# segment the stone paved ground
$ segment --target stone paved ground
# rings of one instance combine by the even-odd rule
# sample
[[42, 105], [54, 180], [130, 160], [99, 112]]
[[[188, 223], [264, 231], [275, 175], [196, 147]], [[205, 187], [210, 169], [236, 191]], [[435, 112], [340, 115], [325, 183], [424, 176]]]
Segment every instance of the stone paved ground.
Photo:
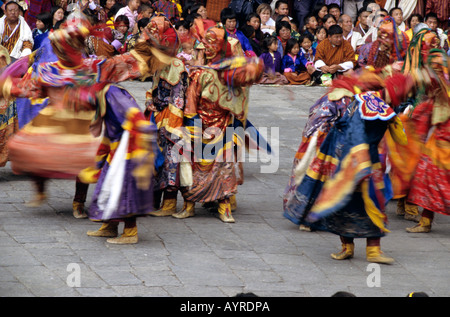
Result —
[[[344, 261], [333, 261], [329, 255], [340, 247], [338, 236], [324, 232], [300, 232], [297, 227], [282, 217], [282, 193], [287, 183], [294, 154], [298, 146], [309, 108], [325, 89], [318, 87], [269, 87], [255, 86], [251, 89], [249, 118], [256, 127], [277, 127], [280, 137], [270, 141], [279, 155], [278, 168], [272, 173], [261, 173], [261, 168], [270, 166], [262, 161], [245, 163], [245, 183], [239, 187], [238, 208], [234, 214], [236, 224], [224, 224], [211, 212], [197, 205], [196, 217], [180, 220], [169, 217], [163, 218], [147, 217], [138, 220], [140, 242], [135, 245], [108, 245], [103, 238], [88, 237], [85, 232], [100, 227], [87, 219], [79, 220], [72, 218], [71, 205], [75, 188], [74, 181], [51, 180], [48, 187], [49, 201], [41, 207], [32, 209], [23, 205], [33, 195], [33, 187], [28, 178], [12, 174], [9, 164], [0, 170], [0, 296], [62, 296], [67, 297], [90, 296], [122, 297], [126, 296], [199, 297], [230, 297], [241, 292], [253, 292], [260, 296], [281, 297], [327, 297], [338, 291], [350, 291], [358, 296], [401, 297], [412, 291], [425, 291], [432, 297], [450, 296], [450, 278], [448, 267], [450, 260], [450, 218], [438, 214], [430, 234], [407, 234], [404, 229], [413, 224], [395, 216], [395, 201], [387, 206], [391, 232], [382, 241], [382, 250], [397, 261], [392, 265], [371, 268], [365, 260], [365, 240], [357, 240], [355, 258]], [[149, 83], [129, 82], [124, 84], [142, 105]], [[80, 273], [79, 285], [70, 284], [76, 271]], [[372, 278], [378, 272], [380, 279]], [[71, 265], [80, 270], [72, 271]], [[89, 197], [94, 189], [90, 186]]]

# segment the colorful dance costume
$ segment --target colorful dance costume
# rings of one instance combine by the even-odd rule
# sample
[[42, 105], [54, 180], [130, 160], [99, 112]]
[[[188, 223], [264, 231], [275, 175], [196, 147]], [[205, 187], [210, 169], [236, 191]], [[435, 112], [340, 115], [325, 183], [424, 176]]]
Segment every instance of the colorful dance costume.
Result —
[[[80, 12], [75, 11], [67, 20], [64, 27], [51, 33], [49, 37], [59, 61], [39, 64], [37, 78], [8, 78], [2, 84], [3, 95], [30, 98], [49, 98], [48, 105], [36, 117], [14, 136], [9, 145], [13, 172], [18, 173], [25, 173], [41, 178], [63, 178], [74, 179], [78, 176], [86, 183], [98, 181], [89, 213], [89, 218], [94, 221], [102, 221], [107, 223], [99, 230], [87, 234], [99, 236], [114, 236], [112, 226], [117, 236], [117, 219], [126, 221], [123, 237], [109, 240], [113, 243], [137, 243], [137, 230], [135, 216], [147, 214], [152, 211], [152, 181], [156, 133], [156, 127], [148, 122], [130, 94], [111, 83], [133, 78], [137, 78], [148, 73], [153, 64], [148, 62], [152, 57], [152, 48], [148, 42], [141, 42], [135, 51], [109, 59], [83, 58], [82, 51], [84, 40], [90, 33], [90, 25]], [[105, 128], [101, 139], [102, 123]]]
[[184, 112], [184, 124], [189, 138], [192, 142], [191, 162], [193, 183], [183, 195], [185, 202], [185, 208], [173, 216], [179, 218], [186, 218], [194, 215], [195, 202], [219, 202], [219, 218], [225, 222], [235, 222], [231, 213], [230, 198], [237, 193], [236, 162], [236, 152], [241, 153], [244, 143], [243, 136], [235, 132], [237, 128], [245, 129], [249, 124], [247, 119], [249, 92], [249, 86], [259, 80], [263, 71], [263, 65], [258, 58], [249, 59], [244, 57], [233, 57], [231, 43], [227, 40], [225, 30], [218, 27], [212, 27], [204, 32], [200, 32], [194, 28], [194, 33], [205, 46], [205, 55], [209, 62], [206, 66], [192, 68], [190, 74], [190, 83], [188, 88], [186, 106]]
[[[405, 143], [406, 139], [399, 121], [394, 111], [384, 100], [389, 100], [393, 106], [399, 106], [398, 100], [405, 99], [408, 85], [402, 89], [400, 82], [406, 81], [404, 76], [396, 75], [385, 79], [386, 88], [377, 92], [371, 91], [355, 94], [351, 103], [347, 106], [343, 116], [336, 120], [322, 142], [318, 151], [314, 152], [312, 160], [298, 185], [285, 206], [285, 216], [296, 224], [303, 223], [337, 234], [341, 237], [343, 248], [341, 252], [332, 254], [332, 258], [340, 260], [353, 257], [354, 245], [353, 238], [367, 238], [367, 260], [371, 262], [392, 263], [392, 259], [382, 255], [380, 248], [380, 239], [388, 230], [386, 226], [387, 219], [384, 210], [389, 194], [389, 189], [385, 183], [384, 167], [380, 160], [378, 145], [387, 130], [400, 142]], [[395, 86], [397, 90], [389, 88]]]

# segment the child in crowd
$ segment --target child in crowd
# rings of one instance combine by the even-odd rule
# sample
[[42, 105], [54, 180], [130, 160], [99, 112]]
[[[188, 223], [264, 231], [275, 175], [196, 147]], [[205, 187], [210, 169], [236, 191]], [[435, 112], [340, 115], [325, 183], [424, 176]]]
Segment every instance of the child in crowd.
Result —
[[300, 50], [300, 59], [302, 63], [305, 67], [308, 73], [311, 77], [311, 82], [306, 85], [321, 84], [320, 75], [321, 77], [321, 71], [316, 69], [314, 65], [316, 49], [313, 47], [314, 37], [309, 34], [304, 34], [299, 38]]
[[141, 35], [145, 27], [149, 24], [150, 20], [150, 18], [142, 18], [140, 19], [139, 19], [137, 25], [136, 23], [137, 32], [128, 37], [126, 41], [126, 45], [127, 51], [131, 51], [134, 47]]
[[194, 48], [195, 40], [194, 38], [184, 37], [182, 41], [181, 42], [181, 51], [175, 56], [178, 58], [183, 61], [185, 65], [189, 72], [189, 66], [195, 65], [197, 57], [196, 51]]
[[262, 52], [260, 41], [257, 39], [255, 34], [256, 32], [253, 26], [246, 24], [248, 25], [244, 25], [241, 29], [242, 32], [245, 36], [248, 39], [253, 51], [255, 52], [256, 56], [260, 56]]
[[265, 3], [262, 3], [257, 7], [256, 12], [260, 17], [261, 21], [261, 31], [264, 33], [272, 34], [275, 30], [275, 21], [271, 18], [272, 14], [272, 9], [269, 4]]
[[34, 43], [33, 50], [35, 50], [39, 48], [42, 42], [48, 35], [48, 33], [52, 27], [52, 17], [50, 13], [48, 12], [45, 12], [38, 14], [36, 18], [36, 27], [32, 32]]
[[288, 16], [289, 14], [289, 6], [287, 1], [285, 0], [277, 0], [275, 4], [275, 8], [274, 13], [272, 17], [274, 21], [276, 21], [278, 16], [280, 15], [284, 15]]
[[304, 24], [304, 28], [303, 33], [309, 34], [314, 37], [315, 34], [318, 27], [318, 22], [316, 16], [315, 16], [311, 14], [305, 17]]
[[138, 13], [138, 15], [137, 20], [139, 21], [140, 19], [147, 18], [151, 19], [151, 18], [154, 14], [154, 8], [150, 5], [152, 4], [147, 4], [141, 3], [141, 4], [137, 11]]
[[130, 34], [129, 33], [129, 27], [130, 23], [128, 17], [124, 15], [120, 15], [115, 18], [114, 25], [115, 29], [113, 31], [114, 39], [120, 42], [121, 46], [120, 47], [116, 46], [115, 47], [119, 54], [123, 54], [123, 53], [127, 52], [127, 39]]
[[315, 40], [313, 44], [313, 48], [316, 48], [319, 43], [324, 40], [328, 37], [328, 33], [326, 28], [323, 26], [319, 26], [316, 31], [315, 38]]
[[281, 74], [281, 66], [282, 58], [281, 54], [277, 50], [278, 46], [278, 42], [277, 38], [268, 34], [265, 34], [265, 37], [262, 41], [261, 47], [264, 52], [260, 55], [260, 59], [264, 62], [264, 72], [260, 81], [259, 84], [288, 84], [289, 82], [284, 75]]
[[302, 63], [300, 56], [300, 47], [299, 42], [295, 39], [292, 38], [287, 41], [285, 50], [285, 54], [282, 60], [282, 70], [285, 76], [288, 80], [291, 85], [301, 85], [309, 83], [310, 79], [310, 75], [308, 73], [306, 67]]

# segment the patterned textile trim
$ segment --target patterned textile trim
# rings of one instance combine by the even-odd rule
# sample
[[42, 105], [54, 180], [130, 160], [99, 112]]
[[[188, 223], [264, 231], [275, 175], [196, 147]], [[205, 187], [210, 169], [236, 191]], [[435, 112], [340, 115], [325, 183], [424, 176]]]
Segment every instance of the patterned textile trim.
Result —
[[335, 174], [333, 178], [328, 180], [324, 185], [321, 193], [311, 210], [310, 217], [319, 219], [329, 214], [334, 210], [336, 210], [345, 203], [344, 199], [350, 195], [355, 189], [358, 180], [365, 178], [369, 175], [372, 164], [369, 153], [369, 145], [364, 143], [365, 144], [360, 144], [352, 148], [349, 153], [342, 161], [341, 169]]
[[375, 92], [367, 92], [365, 93], [355, 95], [355, 98], [360, 102], [359, 111], [362, 119], [367, 120], [381, 120], [386, 121], [391, 119], [397, 115], [392, 108], [379, 97], [379, 93]]

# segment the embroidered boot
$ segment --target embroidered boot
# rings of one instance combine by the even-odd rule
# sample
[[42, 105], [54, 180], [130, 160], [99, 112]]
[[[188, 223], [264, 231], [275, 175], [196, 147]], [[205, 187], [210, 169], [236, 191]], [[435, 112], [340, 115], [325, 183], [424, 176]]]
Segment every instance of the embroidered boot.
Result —
[[386, 264], [392, 264], [395, 260], [382, 254], [384, 253], [380, 250], [380, 246], [367, 246], [366, 249], [366, 257], [367, 261], [375, 263]]
[[349, 259], [353, 257], [354, 253], [354, 244], [352, 243], [342, 243], [342, 249], [340, 252], [331, 254], [331, 257], [336, 260], [340, 260]]
[[408, 228], [406, 228], [406, 231], [410, 233], [427, 233], [431, 231], [431, 227], [432, 219], [422, 216], [418, 224], [412, 227]]
[[118, 233], [118, 228], [119, 222], [106, 222], [108, 223], [103, 223], [101, 227], [98, 230], [94, 231], [88, 231], [87, 234], [88, 236], [101, 237], [117, 237]]
[[184, 201], [183, 209], [180, 211], [176, 213], [172, 214], [172, 217], [179, 219], [182, 219], [195, 216], [195, 204], [194, 202]]
[[109, 243], [114, 244], [134, 244], [138, 242], [137, 228], [136, 224], [134, 227], [125, 227], [123, 233], [120, 237], [112, 238], [105, 240]]
[[84, 204], [83, 202], [79, 202], [73, 201], [73, 216], [78, 219], [83, 219], [88, 217], [84, 209]]
[[419, 213], [419, 209], [417, 205], [409, 204], [405, 202], [405, 214], [404, 216], [405, 220], [411, 220], [409, 221], [419, 222], [421, 218], [420, 214]]
[[149, 214], [152, 216], [168, 216], [173, 215], [176, 211], [177, 198], [164, 198], [163, 202], [163, 206], [158, 210]]
[[218, 207], [219, 216], [220, 220], [226, 223], [234, 223], [235, 221], [231, 213], [231, 209], [229, 200], [225, 200], [227, 201], [219, 202], [219, 209]]

